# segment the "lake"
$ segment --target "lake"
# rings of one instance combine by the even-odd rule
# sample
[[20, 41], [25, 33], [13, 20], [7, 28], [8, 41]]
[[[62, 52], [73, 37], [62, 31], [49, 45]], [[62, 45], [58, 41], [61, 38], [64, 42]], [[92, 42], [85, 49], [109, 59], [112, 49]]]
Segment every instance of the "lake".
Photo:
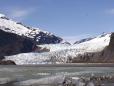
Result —
[[[68, 86], [100, 86], [114, 86], [114, 67], [86, 67], [80, 66], [82, 67], [69, 65], [57, 66], [55, 65], [51, 66], [45, 65], [23, 66], [5, 66], [1, 65], [0, 68], [0, 86], [67, 86], [66, 84], [70, 84]], [[72, 84], [74, 84], [75, 82], [75, 85]], [[72, 80], [72, 83], [71, 82]], [[73, 85], [70, 85], [71, 84]]]

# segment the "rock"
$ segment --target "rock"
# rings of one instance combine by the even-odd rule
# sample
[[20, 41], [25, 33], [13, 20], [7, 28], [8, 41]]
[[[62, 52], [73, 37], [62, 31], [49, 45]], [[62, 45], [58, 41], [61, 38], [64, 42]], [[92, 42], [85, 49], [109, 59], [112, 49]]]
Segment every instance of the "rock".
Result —
[[50, 52], [50, 49], [49, 49], [45, 47], [42, 47], [38, 46], [34, 48], [34, 52], [42, 53], [45, 52]]
[[90, 82], [86, 85], [89, 86], [95, 86], [93, 82]]
[[114, 32], [113, 34], [112, 32], [110, 41], [109, 45], [109, 49], [112, 51], [114, 51]]
[[[49, 35], [42, 32], [38, 32], [40, 33], [35, 35], [37, 36], [34, 37], [34, 39], [38, 45], [41, 44], [39, 45], [44, 44], [55, 44], [60, 43], [63, 39], [54, 35], [48, 36]], [[37, 40], [38, 38], [38, 42]]]
[[0, 56], [0, 60], [1, 60], [6, 58], [4, 56]]
[[85, 83], [83, 82], [82, 81], [79, 77], [67, 77], [64, 79], [63, 86], [85, 86]]
[[2, 61], [4, 60], [0, 60], [0, 65], [15, 65], [17, 64], [13, 61], [9, 60], [4, 61], [6, 60]]
[[34, 46], [35, 46], [33, 41], [32, 41], [29, 39], [25, 37], [20, 36], [12, 33], [5, 32], [1, 30], [0, 31], [0, 57], [5, 56], [12, 55], [20, 53], [32, 52]]

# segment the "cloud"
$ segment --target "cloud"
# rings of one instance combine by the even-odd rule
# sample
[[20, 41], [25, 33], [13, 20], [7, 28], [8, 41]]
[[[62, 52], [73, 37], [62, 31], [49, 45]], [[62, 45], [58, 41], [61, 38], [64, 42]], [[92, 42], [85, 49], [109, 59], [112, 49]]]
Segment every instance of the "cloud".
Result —
[[106, 13], [109, 14], [114, 15], [114, 8], [106, 10]]
[[21, 17], [26, 16], [31, 12], [24, 10], [14, 10], [16, 11], [12, 11], [11, 15], [14, 17]]
[[32, 14], [33, 12], [34, 14], [35, 9], [21, 9], [17, 8], [17, 9], [10, 10], [8, 15], [12, 18], [15, 19], [22, 20], [26, 18]]
[[72, 44], [78, 40], [85, 38], [91, 37], [91, 35], [87, 34], [82, 34], [82, 35], [70, 36], [63, 36], [62, 38], [66, 41], [70, 42]]

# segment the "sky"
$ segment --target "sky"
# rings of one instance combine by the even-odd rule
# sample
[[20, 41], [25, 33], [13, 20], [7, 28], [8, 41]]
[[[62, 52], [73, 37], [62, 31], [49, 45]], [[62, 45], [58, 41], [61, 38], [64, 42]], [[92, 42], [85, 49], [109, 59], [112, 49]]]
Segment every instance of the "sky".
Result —
[[113, 32], [114, 30], [114, 0], [0, 0], [0, 13], [7, 15], [8, 17], [17, 21], [20, 21], [27, 25], [40, 28], [41, 29], [51, 32], [59, 36], [64, 38], [64, 39], [72, 41], [91, 36], [94, 36], [100, 34], [104, 32], [106, 33]]

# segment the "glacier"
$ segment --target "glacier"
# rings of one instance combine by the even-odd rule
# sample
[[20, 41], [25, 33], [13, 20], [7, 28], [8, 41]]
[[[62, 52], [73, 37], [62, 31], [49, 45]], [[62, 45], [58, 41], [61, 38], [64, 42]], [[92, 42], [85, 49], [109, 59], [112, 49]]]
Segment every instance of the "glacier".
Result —
[[35, 64], [62, 64], [70, 62], [69, 60], [75, 58], [79, 55], [82, 55], [86, 53], [97, 52], [98, 52], [102, 51], [105, 47], [109, 45], [111, 33], [107, 33], [109, 34], [101, 35], [100, 35], [91, 40], [77, 44], [72, 45], [64, 44], [53, 44], [37, 45], [38, 46], [39, 46], [43, 48], [46, 48], [50, 50], [49, 52], [37, 53], [38, 52], [24, 53], [11, 56], [5, 56], [5, 60], [10, 60], [14, 61], [17, 65]]

